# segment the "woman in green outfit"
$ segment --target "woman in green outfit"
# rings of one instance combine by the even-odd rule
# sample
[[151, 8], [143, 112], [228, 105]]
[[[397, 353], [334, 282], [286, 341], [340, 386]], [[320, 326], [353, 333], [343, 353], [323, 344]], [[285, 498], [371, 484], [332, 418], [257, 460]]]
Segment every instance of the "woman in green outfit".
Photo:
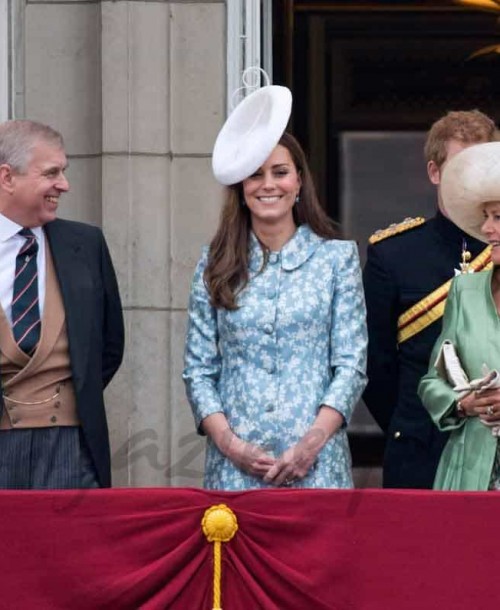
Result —
[[453, 157], [444, 168], [441, 187], [444, 208], [452, 221], [469, 234], [482, 240], [491, 246], [491, 269], [478, 273], [462, 273], [453, 280], [446, 304], [441, 334], [436, 343], [431, 358], [429, 371], [422, 379], [419, 386], [419, 395], [438, 428], [451, 433], [442, 455], [434, 483], [434, 489], [447, 490], [500, 490], [500, 455], [497, 435], [500, 424], [500, 388], [463, 392], [454, 390], [448, 379], [443, 379], [443, 369], [440, 365], [443, 342], [448, 341], [454, 346], [462, 367], [468, 379], [482, 379], [487, 371], [500, 371], [500, 141], [470, 147]]

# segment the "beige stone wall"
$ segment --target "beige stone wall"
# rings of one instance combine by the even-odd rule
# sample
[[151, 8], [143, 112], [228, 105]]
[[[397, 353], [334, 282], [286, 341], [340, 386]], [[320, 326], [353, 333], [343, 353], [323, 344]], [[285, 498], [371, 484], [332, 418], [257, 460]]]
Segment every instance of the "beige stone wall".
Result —
[[113, 1], [93, 2], [86, 0], [29, 1], [24, 10], [24, 33], [23, 100], [25, 116], [51, 124], [64, 134], [70, 164], [68, 175], [72, 188], [61, 207], [61, 216], [102, 225], [116, 266], [126, 318], [127, 343], [124, 364], [106, 394], [112, 443], [114, 484], [120, 486], [199, 485], [202, 468], [203, 441], [196, 436], [181, 377], [187, 300], [191, 275], [202, 245], [208, 241], [214, 229], [220, 205], [220, 190], [211, 176], [210, 157], [213, 141], [224, 118], [226, 6], [224, 2]]

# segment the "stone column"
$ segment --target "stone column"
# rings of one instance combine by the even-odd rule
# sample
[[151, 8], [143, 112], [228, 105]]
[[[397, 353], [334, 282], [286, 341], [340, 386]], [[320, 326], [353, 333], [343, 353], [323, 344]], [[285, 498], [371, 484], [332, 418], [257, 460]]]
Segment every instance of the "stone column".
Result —
[[209, 240], [217, 219], [220, 197], [210, 173], [210, 152], [223, 116], [224, 82], [224, 4], [200, 2], [119, 2], [102, 3], [103, 161], [103, 227], [110, 241], [118, 270], [127, 322], [127, 349], [125, 362], [108, 394], [113, 451], [114, 479], [115, 485], [199, 485], [202, 468], [203, 442], [196, 434], [181, 380], [183, 343], [190, 278], [202, 244]]
[[59, 212], [62, 217], [100, 224], [101, 219], [101, 117], [100, 20], [100, 4], [76, 0], [65, 2], [46, 0], [35, 0], [25, 5], [24, 68], [24, 108], [26, 117], [46, 123], [58, 129], [63, 135], [70, 164], [67, 174], [71, 187], [71, 193], [62, 198]]

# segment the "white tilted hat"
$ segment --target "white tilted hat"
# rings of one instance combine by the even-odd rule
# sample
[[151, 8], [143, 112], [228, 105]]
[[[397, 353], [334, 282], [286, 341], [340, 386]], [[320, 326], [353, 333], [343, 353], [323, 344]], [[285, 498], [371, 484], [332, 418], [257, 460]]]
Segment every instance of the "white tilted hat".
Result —
[[274, 85], [267, 85], [256, 90], [242, 100], [229, 116], [218, 134], [213, 150], [212, 163], [213, 172], [217, 181], [224, 185], [230, 185], [238, 183], [251, 175], [261, 167], [278, 143], [286, 128], [291, 113], [292, 101], [291, 91], [287, 87]]
[[441, 195], [444, 208], [450, 219], [459, 227], [470, 235], [485, 242], [487, 241], [480, 229], [484, 222], [483, 209], [483, 204], [492, 201], [500, 202], [500, 142], [489, 142], [475, 145], [466, 148], [454, 156], [445, 164], [440, 184]]

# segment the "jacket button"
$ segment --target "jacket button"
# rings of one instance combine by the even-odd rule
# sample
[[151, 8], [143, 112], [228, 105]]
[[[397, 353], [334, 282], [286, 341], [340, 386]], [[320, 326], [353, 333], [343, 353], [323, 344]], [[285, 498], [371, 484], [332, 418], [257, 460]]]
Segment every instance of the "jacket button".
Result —
[[277, 263], [279, 259], [279, 255], [276, 253], [272, 253], [269, 255], [269, 259], [268, 259], [270, 264], [275, 264]]
[[51, 422], [53, 423], [57, 422], [57, 418], [56, 416], [52, 416], [50, 419]]
[[400, 431], [396, 431], [395, 433], [394, 431], [394, 439], [399, 439], [401, 437], [401, 433]]
[[268, 324], [264, 325], [263, 329], [266, 334], [272, 334], [274, 329], [273, 325], [271, 324]]
[[273, 412], [274, 410], [274, 405], [272, 403], [268, 403], [267, 405], [266, 403], [265, 410], [267, 412]]

